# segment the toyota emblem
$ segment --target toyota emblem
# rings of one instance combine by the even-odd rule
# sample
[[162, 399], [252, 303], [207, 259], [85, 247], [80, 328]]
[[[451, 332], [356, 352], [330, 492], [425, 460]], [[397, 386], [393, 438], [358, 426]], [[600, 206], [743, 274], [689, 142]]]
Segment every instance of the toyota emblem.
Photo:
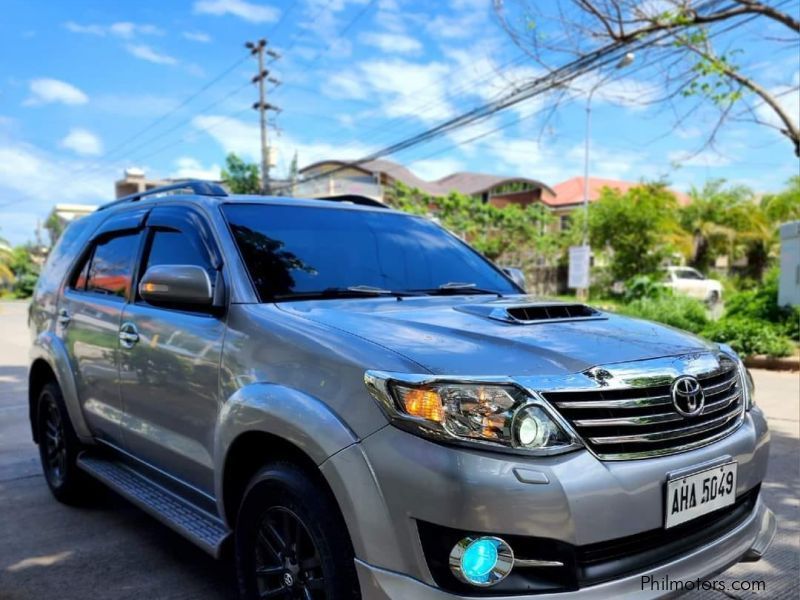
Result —
[[700, 384], [696, 378], [691, 376], [683, 376], [678, 378], [673, 382], [671, 390], [673, 404], [678, 413], [686, 417], [691, 417], [700, 414], [704, 407], [705, 399], [704, 393]]

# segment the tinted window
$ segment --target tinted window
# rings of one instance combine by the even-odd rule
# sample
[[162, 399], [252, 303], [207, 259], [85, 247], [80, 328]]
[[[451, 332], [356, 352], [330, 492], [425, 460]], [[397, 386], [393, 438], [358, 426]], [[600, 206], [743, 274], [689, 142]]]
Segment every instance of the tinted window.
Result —
[[206, 249], [196, 237], [182, 232], [169, 230], [155, 230], [153, 235], [146, 267], [165, 265], [192, 265], [199, 266], [207, 270], [213, 279], [214, 270], [212, 266]]
[[389, 212], [293, 206], [239, 204], [224, 206], [224, 212], [262, 301], [290, 297], [294, 294], [320, 292], [332, 288], [342, 289], [354, 286], [369, 286], [398, 291], [430, 290], [451, 282], [473, 283], [476, 287], [507, 293], [518, 293], [511, 283], [482, 257], [449, 233], [427, 219]]
[[681, 269], [683, 270], [678, 270], [677, 274], [679, 278], [684, 279], [688, 279], [699, 280], [703, 278], [699, 273], [693, 270], [689, 269]]
[[86, 290], [121, 297], [127, 297], [131, 284], [134, 260], [138, 251], [139, 241], [139, 233], [114, 237], [96, 245], [86, 277]]

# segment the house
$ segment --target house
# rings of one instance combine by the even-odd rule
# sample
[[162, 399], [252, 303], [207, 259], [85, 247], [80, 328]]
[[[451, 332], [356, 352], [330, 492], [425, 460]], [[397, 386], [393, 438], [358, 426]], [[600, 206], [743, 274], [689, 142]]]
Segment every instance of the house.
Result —
[[[585, 178], [580, 176], [571, 178], [553, 186], [555, 197], [545, 202], [552, 211], [555, 217], [555, 231], [562, 231], [568, 228], [571, 212], [583, 206], [585, 189]], [[639, 186], [640, 182], [590, 177], [588, 181], [588, 197], [590, 203], [599, 199], [604, 188], [614, 189], [624, 194], [632, 188]], [[685, 206], [691, 202], [691, 198], [683, 193], [671, 190], [680, 205]]]
[[537, 180], [519, 177], [513, 177], [471, 172], [458, 172], [433, 181], [424, 180], [403, 165], [387, 160], [375, 160], [357, 163], [335, 160], [325, 160], [308, 165], [299, 171], [300, 180], [294, 184], [292, 195], [298, 197], [329, 198], [351, 196], [362, 196], [384, 203], [385, 189], [398, 182], [433, 196], [444, 196], [453, 191], [472, 196], [481, 201], [503, 206], [512, 203], [526, 205], [555, 197], [554, 191], [547, 185]]

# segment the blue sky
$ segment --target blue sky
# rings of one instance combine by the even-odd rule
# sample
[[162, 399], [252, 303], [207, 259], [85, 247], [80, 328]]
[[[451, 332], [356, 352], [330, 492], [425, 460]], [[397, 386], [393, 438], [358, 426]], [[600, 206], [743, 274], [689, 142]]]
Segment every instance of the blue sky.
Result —
[[[481, 103], [539, 72], [496, 23], [489, 0], [186, 0], [131, 2], [3, 0], [0, 30], [0, 236], [16, 244], [32, 238], [35, 227], [55, 203], [98, 203], [112, 199], [114, 182], [126, 167], [137, 166], [153, 177], [184, 176], [216, 177], [229, 150], [257, 161], [258, 143], [257, 114], [250, 107], [256, 91], [248, 82], [256, 69], [249, 58], [184, 106], [135, 139], [130, 138], [208, 84], [246, 54], [243, 41], [267, 37], [284, 58], [269, 67], [283, 83], [269, 97], [284, 110], [273, 119], [278, 176], [285, 174], [295, 151], [302, 165], [324, 158], [355, 159]], [[715, 117], [709, 110], [698, 110], [676, 127], [672, 112], [641, 104], [663, 90], [656, 71], [635, 63], [594, 96], [591, 172], [593, 176], [629, 179], [667, 177], [678, 190], [701, 184], [708, 178], [723, 178], [764, 191], [776, 190], [799, 168], [790, 146], [776, 131], [747, 122], [732, 123], [719, 135], [715, 150], [701, 148]], [[552, 184], [582, 173], [585, 111], [580, 87], [593, 83], [592, 75], [547, 119], [552, 98], [536, 98], [482, 124], [388, 158], [404, 163], [421, 176], [432, 180], [462, 169], [531, 177]], [[746, 50], [736, 59], [767, 88], [787, 91], [780, 99], [797, 117], [800, 55], [796, 46], [777, 52], [755, 35], [772, 26], [757, 22], [729, 41]], [[470, 143], [472, 137], [507, 126]]]

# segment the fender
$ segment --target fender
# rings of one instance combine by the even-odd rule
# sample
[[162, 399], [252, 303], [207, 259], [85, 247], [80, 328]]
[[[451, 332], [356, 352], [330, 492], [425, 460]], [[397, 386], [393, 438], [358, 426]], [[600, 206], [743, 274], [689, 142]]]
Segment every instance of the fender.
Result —
[[62, 340], [50, 331], [45, 331], [34, 340], [30, 352], [30, 365], [40, 359], [46, 361], [55, 375], [62, 394], [69, 417], [77, 436], [82, 443], [94, 444], [92, 433], [87, 425], [82, 412], [77, 392], [77, 387], [66, 348]]
[[358, 442], [358, 437], [332, 409], [318, 399], [297, 390], [270, 383], [252, 383], [236, 391], [224, 404], [219, 413], [215, 430], [214, 448], [215, 466], [215, 493], [220, 514], [225, 515], [223, 486], [225, 466], [229, 449], [234, 441], [242, 434], [256, 431], [275, 435], [295, 445], [318, 465], [341, 450]]

